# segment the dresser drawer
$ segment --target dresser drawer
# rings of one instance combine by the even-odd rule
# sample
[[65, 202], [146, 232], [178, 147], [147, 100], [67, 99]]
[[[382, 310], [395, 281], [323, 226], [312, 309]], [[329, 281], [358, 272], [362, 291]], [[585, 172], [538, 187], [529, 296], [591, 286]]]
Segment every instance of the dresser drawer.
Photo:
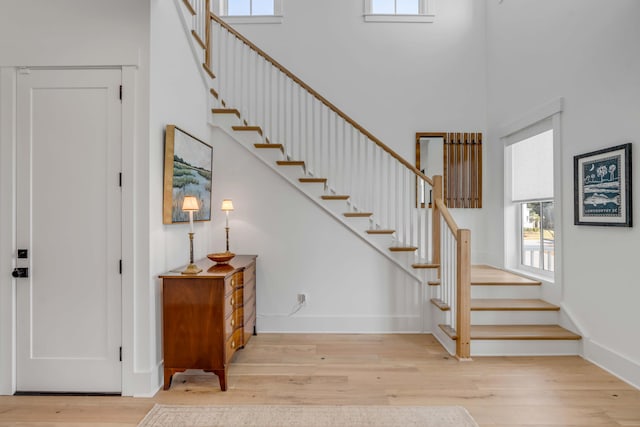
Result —
[[228, 338], [227, 343], [226, 341], [225, 358], [227, 364], [237, 349], [243, 346], [243, 330], [244, 329], [240, 328], [235, 330], [232, 336]]
[[225, 317], [226, 318], [235, 312], [235, 310], [243, 305], [243, 289], [239, 288], [232, 293], [226, 296], [225, 299], [224, 309]]
[[237, 314], [236, 314], [228, 316], [225, 320], [225, 326], [224, 333], [225, 339], [228, 339], [233, 333], [237, 328], [242, 326], [242, 321], [239, 321]]
[[236, 273], [231, 276], [230, 276], [225, 279], [225, 295], [227, 295], [233, 292], [237, 287], [241, 286], [242, 280], [242, 273]]

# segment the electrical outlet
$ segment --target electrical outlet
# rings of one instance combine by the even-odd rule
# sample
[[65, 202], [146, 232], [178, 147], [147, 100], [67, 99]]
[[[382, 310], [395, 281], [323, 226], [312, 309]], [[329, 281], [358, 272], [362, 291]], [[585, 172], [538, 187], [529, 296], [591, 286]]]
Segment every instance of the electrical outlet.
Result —
[[298, 295], [297, 293], [297, 298], [298, 304], [305, 304], [307, 300], [307, 295], [304, 293], [299, 293]]

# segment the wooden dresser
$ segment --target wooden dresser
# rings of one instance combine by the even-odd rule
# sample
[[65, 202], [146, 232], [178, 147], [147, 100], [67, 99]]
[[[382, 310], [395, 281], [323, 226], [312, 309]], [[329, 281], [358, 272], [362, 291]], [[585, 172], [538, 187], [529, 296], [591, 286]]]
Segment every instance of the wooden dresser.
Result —
[[227, 388], [227, 367], [235, 351], [244, 347], [255, 331], [256, 319], [256, 255], [237, 255], [226, 265], [216, 265], [207, 258], [195, 262], [203, 271], [196, 275], [183, 275], [177, 271], [168, 272], [160, 276], [163, 284], [163, 337], [164, 359], [164, 390], [169, 389], [174, 374], [189, 369], [201, 369], [207, 372], [213, 372], [219, 377], [220, 387], [225, 392]]

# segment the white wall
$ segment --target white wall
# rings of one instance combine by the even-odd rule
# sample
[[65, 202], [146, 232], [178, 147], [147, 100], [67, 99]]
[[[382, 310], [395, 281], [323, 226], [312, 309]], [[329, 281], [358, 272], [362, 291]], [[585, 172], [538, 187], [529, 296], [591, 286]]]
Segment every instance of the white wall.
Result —
[[236, 24], [235, 28], [405, 158], [412, 162], [415, 157], [415, 133], [421, 131], [482, 131], [485, 125], [486, 83], [484, 18], [484, 3], [476, 0], [437, 0], [435, 23], [364, 23], [363, 16], [364, 1], [360, 0], [297, 0], [284, 3], [284, 22], [280, 24]]
[[[188, 224], [163, 225], [163, 200], [164, 132], [167, 124], [173, 124], [211, 145], [214, 144], [210, 137], [211, 127], [207, 124], [208, 114], [208, 89], [201, 75], [202, 56], [198, 62], [190, 46], [190, 41], [178, 15], [185, 7], [176, 8], [175, 1], [151, 1], [151, 32], [150, 79], [151, 83], [149, 161], [148, 224], [150, 235], [149, 257], [150, 261], [147, 279], [149, 297], [153, 302], [148, 313], [152, 327], [147, 336], [149, 340], [141, 346], [141, 350], [150, 352], [147, 356], [156, 369], [160, 369], [162, 360], [162, 306], [161, 281], [156, 277], [167, 271], [189, 263]], [[201, 258], [212, 251], [212, 222], [195, 222], [194, 227], [194, 258]], [[212, 215], [219, 215], [219, 204], [212, 204]], [[197, 53], [202, 55], [203, 51], [199, 47]], [[163, 377], [158, 375], [157, 380], [162, 381]], [[214, 180], [218, 173], [214, 169]]]
[[[148, 202], [147, 198], [149, 177], [148, 169], [149, 111], [149, 0], [114, 0], [107, 2], [100, 0], [58, 0], [45, 2], [33, 0], [3, 0], [0, 6], [0, 67], [5, 67], [2, 74], [5, 83], [12, 81], [11, 75], [15, 75], [14, 67], [77, 67], [100, 66], [116, 67], [127, 66], [123, 71], [124, 94], [123, 109], [126, 113], [123, 123], [123, 137], [126, 145], [123, 149], [123, 165], [126, 200], [135, 200], [135, 204], [123, 202], [123, 206], [130, 210], [123, 220], [124, 225], [133, 236], [126, 236], [125, 240], [132, 241], [135, 249], [125, 248], [129, 255], [125, 260], [123, 280], [138, 293], [140, 283], [149, 283]], [[148, 358], [134, 362], [133, 353], [144, 354], [144, 346], [133, 349], [133, 336], [126, 329], [123, 333], [124, 360], [123, 365], [123, 387], [127, 393], [150, 390], [151, 365]], [[11, 392], [11, 376], [4, 355], [11, 358], [11, 338], [6, 335], [7, 328], [3, 325], [0, 334], [2, 353], [0, 380], [0, 392]], [[11, 170], [4, 167], [0, 171], [0, 197], [6, 212], [11, 212], [9, 205], [12, 198]], [[0, 303], [5, 320], [13, 310], [11, 303], [12, 280], [6, 275], [0, 275], [3, 298]], [[0, 113], [4, 124], [12, 123], [15, 104], [9, 101], [12, 88], [3, 86], [3, 109]], [[123, 314], [146, 336], [152, 325], [147, 317], [135, 317], [131, 312]], [[0, 141], [3, 153], [12, 153], [13, 136], [5, 133]], [[6, 249], [3, 244], [3, 263], [12, 262], [15, 248]], [[9, 230], [13, 227], [10, 216], [0, 217], [0, 229]], [[140, 312], [148, 311], [150, 300], [145, 298], [136, 300]], [[127, 298], [125, 305], [134, 303]]]
[[[489, 215], [497, 220], [489, 222], [489, 247], [494, 249], [490, 259], [499, 266], [503, 261], [502, 180], [503, 147], [498, 139], [500, 127], [557, 98], [564, 97], [565, 102], [562, 117], [562, 231], [564, 238], [563, 287], [564, 305], [585, 334], [585, 356], [636, 384], [640, 384], [640, 341], [636, 340], [640, 316], [637, 304], [640, 299], [640, 289], [637, 285], [640, 268], [637, 258], [640, 231], [637, 226], [630, 228], [577, 226], [573, 224], [573, 156], [602, 148], [640, 140], [640, 51], [637, 45], [640, 35], [637, 19], [640, 14], [640, 3], [633, 0], [598, 1], [594, 0], [562, 0], [542, 2], [532, 0], [506, 1], [488, 0], [487, 6], [488, 74], [488, 146], [486, 174]], [[634, 178], [633, 198], [638, 201], [638, 179]], [[632, 160], [637, 164], [639, 158], [637, 145]]]
[[[332, 217], [221, 130], [217, 129], [211, 134], [215, 152], [214, 205], [219, 206], [222, 198], [233, 198], [235, 210], [230, 214], [230, 249], [236, 253], [257, 254], [257, 332], [418, 332], [422, 330], [422, 286], [407, 274]], [[213, 240], [215, 252], [225, 251], [224, 216], [218, 214], [213, 223], [214, 232]], [[290, 315], [296, 305], [298, 293], [307, 293], [309, 302], [296, 315]]]

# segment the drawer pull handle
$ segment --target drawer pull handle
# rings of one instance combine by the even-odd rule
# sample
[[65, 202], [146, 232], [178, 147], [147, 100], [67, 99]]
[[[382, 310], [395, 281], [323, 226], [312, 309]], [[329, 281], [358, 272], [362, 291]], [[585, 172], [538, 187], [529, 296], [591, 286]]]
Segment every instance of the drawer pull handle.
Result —
[[234, 327], [235, 325], [235, 319], [231, 319], [231, 326]]
[[233, 306], [235, 303], [235, 299], [232, 297], [230, 300], [230, 304]]
[[231, 348], [234, 349], [235, 349], [236, 344], [235, 341], [236, 340], [232, 340], [231, 344]]
[[231, 282], [231, 286], [235, 286], [235, 279], [232, 279]]

